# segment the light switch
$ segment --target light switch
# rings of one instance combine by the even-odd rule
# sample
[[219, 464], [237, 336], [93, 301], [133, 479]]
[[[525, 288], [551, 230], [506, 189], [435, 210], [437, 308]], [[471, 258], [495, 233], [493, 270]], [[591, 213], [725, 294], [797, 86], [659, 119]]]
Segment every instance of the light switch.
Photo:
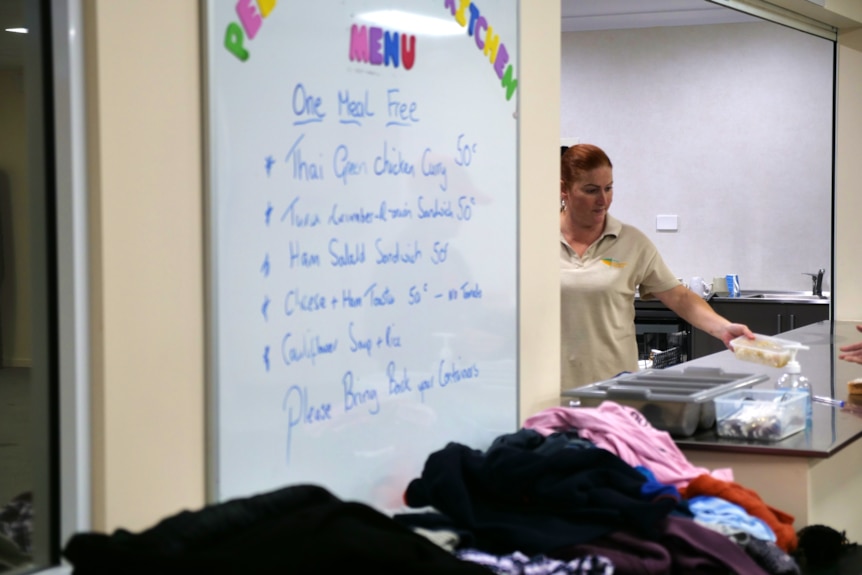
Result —
[[656, 215], [656, 231], [678, 231], [678, 215]]
[[570, 147], [580, 143], [580, 139], [577, 137], [561, 137], [561, 146], [565, 146]]

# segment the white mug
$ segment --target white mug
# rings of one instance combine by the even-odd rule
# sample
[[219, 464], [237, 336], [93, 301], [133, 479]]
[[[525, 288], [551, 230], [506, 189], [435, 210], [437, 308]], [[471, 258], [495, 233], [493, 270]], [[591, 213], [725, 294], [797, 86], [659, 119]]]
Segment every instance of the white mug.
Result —
[[690, 279], [689, 288], [700, 297], [705, 298], [709, 295], [712, 287], [709, 283], [705, 282], [701, 276], [695, 276]]

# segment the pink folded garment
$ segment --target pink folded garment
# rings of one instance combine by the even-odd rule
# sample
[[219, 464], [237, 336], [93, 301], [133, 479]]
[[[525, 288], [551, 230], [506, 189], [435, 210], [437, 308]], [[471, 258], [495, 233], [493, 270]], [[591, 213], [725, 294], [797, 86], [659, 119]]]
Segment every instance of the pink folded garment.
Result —
[[692, 480], [700, 475], [707, 474], [724, 481], [733, 481], [732, 468], [722, 468], [711, 471], [691, 464], [674, 442], [669, 433], [654, 428], [638, 410], [610, 401], [605, 401], [595, 408], [581, 407], [551, 407], [532, 416], [525, 421], [523, 427], [533, 429], [546, 436], [552, 433], [576, 430], [581, 438], [589, 440], [599, 447], [610, 451], [632, 466], [642, 466], [652, 471], [657, 481], [683, 489]]

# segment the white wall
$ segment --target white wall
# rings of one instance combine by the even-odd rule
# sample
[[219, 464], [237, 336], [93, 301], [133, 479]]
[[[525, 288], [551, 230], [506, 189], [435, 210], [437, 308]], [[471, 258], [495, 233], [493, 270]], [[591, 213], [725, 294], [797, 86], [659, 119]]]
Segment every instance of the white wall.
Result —
[[[678, 277], [739, 274], [742, 289], [810, 290], [812, 281], [802, 273], [827, 268], [826, 290], [831, 272], [833, 42], [770, 23], [748, 23], [565, 33], [562, 44], [562, 134], [604, 147], [614, 164], [615, 194], [612, 214], [648, 233]], [[678, 232], [656, 232], [657, 214], [678, 214]]]
[[837, 98], [836, 161], [836, 236], [835, 259], [836, 277], [834, 319], [839, 320], [862, 320], [862, 264], [860, 264], [859, 251], [862, 244], [862, 195], [859, 191], [862, 172], [862, 107], [859, 100], [862, 95], [862, 28], [849, 32], [842, 32], [839, 36]]
[[560, 91], [560, 36], [549, 32], [559, 30], [560, 16], [560, 0], [543, 0], [543, 10], [535, 10], [525, 2], [520, 2], [518, 111], [519, 115], [519, 273], [519, 422], [541, 410], [559, 403], [560, 358], [560, 336], [559, 262], [556, 247], [558, 240], [558, 196], [554, 194], [543, 195], [537, 191], [555, 187], [557, 179], [560, 103], [556, 96]]
[[205, 472], [203, 192], [202, 163], [200, 11], [198, 3], [169, 0], [89, 0], [84, 4], [86, 51], [90, 225], [92, 404], [91, 408], [93, 528], [108, 531], [120, 527], [137, 530], [181, 509], [200, 506], [204, 501]]

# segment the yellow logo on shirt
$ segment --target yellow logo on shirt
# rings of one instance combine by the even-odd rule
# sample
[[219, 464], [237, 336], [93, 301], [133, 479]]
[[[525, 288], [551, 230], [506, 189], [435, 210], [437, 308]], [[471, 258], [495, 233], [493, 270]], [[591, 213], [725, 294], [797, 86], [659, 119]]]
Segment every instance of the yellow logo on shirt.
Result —
[[618, 268], [623, 268], [628, 264], [625, 262], [621, 262], [612, 258], [603, 258], [601, 261], [606, 265], [611, 267]]

